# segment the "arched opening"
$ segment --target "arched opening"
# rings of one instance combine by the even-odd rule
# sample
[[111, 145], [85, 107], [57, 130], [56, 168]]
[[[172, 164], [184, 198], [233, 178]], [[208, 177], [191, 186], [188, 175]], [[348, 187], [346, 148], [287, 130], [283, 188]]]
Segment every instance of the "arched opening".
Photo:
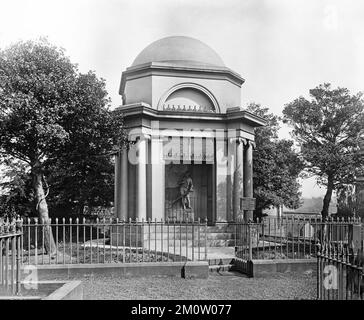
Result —
[[173, 92], [171, 95], [169, 95], [164, 104], [164, 110], [173, 109], [191, 111], [214, 112], [216, 111], [210, 99], [204, 94], [200, 91], [193, 88], [183, 88]]
[[195, 84], [191, 83], [184, 83], [186, 84], [181, 84], [168, 90], [160, 100], [158, 109], [161, 110], [173, 111], [171, 110], [180, 111], [203, 112], [219, 112], [219, 108], [216, 100], [212, 94], [205, 88]]

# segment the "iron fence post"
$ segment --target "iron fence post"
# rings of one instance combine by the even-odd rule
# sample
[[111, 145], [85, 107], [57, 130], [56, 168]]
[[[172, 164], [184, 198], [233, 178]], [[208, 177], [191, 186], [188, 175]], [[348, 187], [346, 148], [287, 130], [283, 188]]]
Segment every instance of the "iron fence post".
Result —
[[251, 261], [253, 259], [252, 254], [252, 238], [251, 229], [251, 225], [248, 221], [248, 235], [249, 251], [248, 255], [249, 259], [247, 260]]
[[20, 253], [21, 247], [20, 242], [22, 238], [22, 232], [17, 238], [17, 265], [16, 270], [17, 268], [16, 279], [16, 295], [19, 295], [20, 293], [20, 288], [21, 290], [20, 283], [20, 273], [21, 261], [21, 257]]
[[205, 261], [207, 261], [207, 225], [208, 221], [206, 217], [205, 219]]

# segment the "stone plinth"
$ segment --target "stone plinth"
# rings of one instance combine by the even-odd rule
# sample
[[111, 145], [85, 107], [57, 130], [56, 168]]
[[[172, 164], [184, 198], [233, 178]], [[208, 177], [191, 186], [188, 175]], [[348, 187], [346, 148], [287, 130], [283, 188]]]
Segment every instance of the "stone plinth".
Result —
[[[110, 238], [111, 244], [114, 246], [143, 247], [144, 241], [148, 235], [148, 226], [142, 225], [124, 224], [126, 225], [113, 226], [111, 227]], [[152, 228], [152, 226], [149, 227]]]

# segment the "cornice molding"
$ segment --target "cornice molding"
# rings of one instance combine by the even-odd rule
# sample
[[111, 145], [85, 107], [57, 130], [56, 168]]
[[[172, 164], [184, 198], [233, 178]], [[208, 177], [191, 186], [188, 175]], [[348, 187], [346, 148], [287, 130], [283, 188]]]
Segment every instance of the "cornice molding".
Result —
[[121, 81], [119, 89], [120, 95], [124, 92], [126, 80], [130, 80], [150, 76], [161, 76], [178, 77], [203, 78], [221, 80], [226, 80], [240, 87], [246, 81], [239, 74], [226, 67], [204, 66], [206, 65], [200, 66], [199, 65], [193, 66], [183, 66], [171, 63], [159, 63], [153, 62], [133, 67], [131, 67], [122, 72]]
[[142, 102], [138, 103], [122, 106], [115, 109], [114, 112], [122, 112], [125, 118], [134, 117], [144, 117], [153, 118], [156, 120], [182, 120], [199, 121], [203, 120], [208, 121], [223, 121], [227, 123], [237, 121], [242, 121], [254, 127], [264, 126], [267, 124], [266, 120], [260, 117], [242, 109], [236, 112], [220, 113], [193, 112], [185, 111], [171, 111], [159, 110], [152, 108], [149, 104]]

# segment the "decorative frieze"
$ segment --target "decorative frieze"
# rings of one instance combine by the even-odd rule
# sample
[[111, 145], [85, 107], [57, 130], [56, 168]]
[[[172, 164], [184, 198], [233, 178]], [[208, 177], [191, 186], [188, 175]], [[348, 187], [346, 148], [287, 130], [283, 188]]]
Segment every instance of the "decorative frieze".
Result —
[[187, 105], [180, 105], [168, 104], [164, 104], [163, 106], [163, 110], [166, 111], [170, 111], [189, 112], [198, 112], [215, 113], [215, 111], [211, 106], [191, 105], [185, 106]]

